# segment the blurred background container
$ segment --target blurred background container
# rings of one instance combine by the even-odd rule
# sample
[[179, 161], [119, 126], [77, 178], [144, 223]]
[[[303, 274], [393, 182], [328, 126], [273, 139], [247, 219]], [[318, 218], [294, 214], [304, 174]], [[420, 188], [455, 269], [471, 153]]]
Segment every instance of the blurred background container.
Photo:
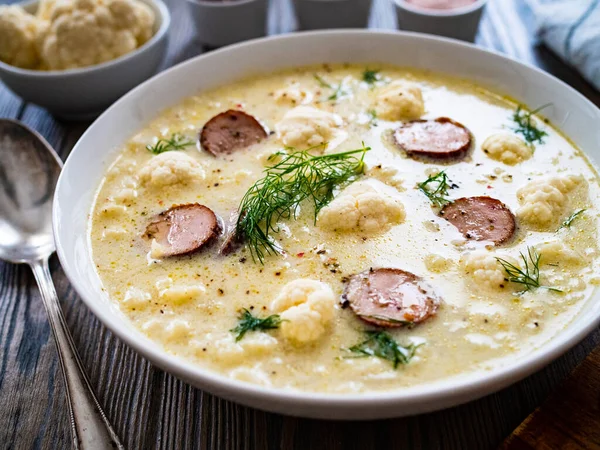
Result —
[[332, 28], [367, 28], [372, 0], [294, 0], [294, 6], [298, 23], [301, 30], [308, 30]]
[[266, 28], [268, 0], [187, 0], [188, 7], [195, 23], [197, 35], [200, 42], [211, 47], [219, 47], [263, 36], [266, 34]]
[[476, 35], [483, 10], [488, 0], [394, 0], [398, 24], [401, 30], [427, 33], [473, 42]]

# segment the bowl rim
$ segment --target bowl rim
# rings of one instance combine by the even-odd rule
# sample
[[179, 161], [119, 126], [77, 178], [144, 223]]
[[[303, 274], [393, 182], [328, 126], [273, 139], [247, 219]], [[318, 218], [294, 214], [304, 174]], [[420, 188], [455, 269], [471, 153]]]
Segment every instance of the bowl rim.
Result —
[[406, 0], [393, 0], [396, 6], [412, 13], [427, 17], [433, 17], [438, 18], [462, 16], [472, 13], [484, 7], [488, 2], [488, 0], [475, 0], [472, 4], [450, 9], [441, 9], [425, 8], [412, 5]]
[[[294, 405], [302, 407], [317, 407], [327, 405], [327, 410], [334, 408], [347, 410], [364, 407], [388, 409], [402, 405], [423, 404], [422, 412], [453, 406], [497, 391], [539, 370], [577, 344], [600, 324], [600, 314], [584, 319], [582, 325], [576, 329], [564, 329], [535, 350], [491, 371], [479, 370], [463, 375], [445, 378], [421, 385], [382, 391], [369, 391], [358, 393], [331, 393], [304, 391], [296, 389], [268, 387], [229, 378], [216, 371], [193, 363], [169, 353], [138, 333], [120, 328], [112, 321], [117, 313], [103, 311], [95, 298], [83, 294], [87, 282], [75, 274], [63, 248], [62, 234], [59, 228], [62, 207], [60, 196], [56, 195], [53, 202], [53, 230], [58, 256], [65, 273], [73, 287], [85, 304], [104, 325], [126, 344], [146, 359], [191, 384], [214, 394], [247, 404], [259, 400], [263, 404]], [[466, 48], [475, 53], [488, 54], [534, 72], [536, 77], [542, 77], [559, 84], [573, 96], [577, 97], [600, 114], [600, 110], [588, 99], [566, 83], [540, 69], [493, 50], [484, 49], [473, 44], [453, 39], [419, 33], [390, 30], [345, 29], [341, 30], [321, 30], [297, 32], [254, 39], [200, 55], [180, 63], [150, 78], [123, 96], [103, 113], [97, 121], [110, 114], [116, 108], [160, 77], [167, 77], [172, 72], [215, 55], [246, 47], [250, 48], [263, 42], [276, 40], [293, 42], [303, 36], [311, 35], [323, 39], [333, 35], [357, 35], [365, 37], [373, 34], [406, 37], [423, 41], [442, 41], [454, 46]], [[71, 157], [70, 155], [59, 178], [56, 192], [62, 192]], [[77, 151], [95, 124], [91, 124], [71, 151], [71, 155]], [[407, 414], [396, 410], [396, 413], [371, 414], [364, 418], [380, 417], [395, 417]], [[330, 417], [324, 414], [303, 414], [307, 417]], [[300, 415], [292, 410], [285, 413]], [[431, 406], [431, 402], [437, 402], [438, 406]]]
[[[109, 68], [126, 62], [152, 47], [166, 35], [170, 27], [171, 17], [169, 10], [162, 0], [142, 0], [140, 1], [154, 5], [154, 10], [159, 12], [161, 22], [158, 28], [151, 38], [139, 47], [130, 52], [108, 61], [98, 64], [86, 67], [61, 70], [40, 70], [20, 68], [0, 61], [0, 70], [18, 75], [34, 78], [41, 78], [48, 79], [83, 75]], [[13, 4], [20, 7], [26, 8], [40, 3], [40, 0], [32, 0]]]

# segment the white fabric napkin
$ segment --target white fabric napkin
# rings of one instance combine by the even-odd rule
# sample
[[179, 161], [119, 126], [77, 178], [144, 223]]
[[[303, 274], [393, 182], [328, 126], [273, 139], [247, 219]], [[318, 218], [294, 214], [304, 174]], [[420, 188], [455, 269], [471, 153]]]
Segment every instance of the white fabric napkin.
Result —
[[600, 91], [600, 0], [527, 0], [537, 19], [537, 31], [539, 39], [548, 47], [565, 61], [577, 69], [589, 81]]

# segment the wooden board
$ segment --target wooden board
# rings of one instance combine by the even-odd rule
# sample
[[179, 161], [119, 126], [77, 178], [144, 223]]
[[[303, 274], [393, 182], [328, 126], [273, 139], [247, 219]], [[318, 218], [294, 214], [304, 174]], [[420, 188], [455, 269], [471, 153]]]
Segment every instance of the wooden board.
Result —
[[[366, 422], [331, 422], [300, 419], [262, 412], [219, 399], [194, 388], [154, 367], [120, 342], [87, 310], [69, 284], [57, 261], [53, 257], [51, 268], [61, 302], [85, 367], [110, 419], [127, 447], [131, 449], [263, 449], [267, 448], [350, 449], [494, 449], [547, 397], [553, 389], [600, 341], [600, 330], [595, 332], [574, 349], [544, 370], [501, 392], [456, 408], [409, 418]], [[0, 449], [67, 449], [70, 439], [63, 384], [50, 331], [35, 282], [29, 268], [0, 263]], [[558, 76], [600, 105], [600, 96], [571, 69], [533, 44], [533, 18], [522, 0], [490, 0], [477, 40], [478, 44], [542, 67]], [[64, 159], [89, 124], [58, 121], [38, 107], [24, 103], [0, 85], [0, 117], [19, 118], [42, 133]], [[204, 50], [194, 37], [192, 24], [184, 0], [167, 0], [173, 17], [168, 54], [163, 69], [200, 53]], [[290, 0], [270, 0], [269, 33], [293, 31], [295, 25]], [[375, 0], [370, 25], [391, 30], [396, 27], [391, 0]]]
[[498, 450], [571, 449], [600, 449], [600, 347], [597, 347], [575, 370], [545, 402], [538, 408], [505, 440]]

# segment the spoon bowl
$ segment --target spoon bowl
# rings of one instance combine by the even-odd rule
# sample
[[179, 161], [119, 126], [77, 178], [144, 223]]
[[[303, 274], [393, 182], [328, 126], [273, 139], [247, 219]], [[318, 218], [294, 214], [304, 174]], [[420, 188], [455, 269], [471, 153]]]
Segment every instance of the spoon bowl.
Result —
[[20, 123], [6, 119], [0, 119], [0, 258], [15, 263], [25, 263], [49, 256], [55, 249], [52, 233], [51, 218], [54, 189], [63, 164], [46, 140], [36, 132]]

